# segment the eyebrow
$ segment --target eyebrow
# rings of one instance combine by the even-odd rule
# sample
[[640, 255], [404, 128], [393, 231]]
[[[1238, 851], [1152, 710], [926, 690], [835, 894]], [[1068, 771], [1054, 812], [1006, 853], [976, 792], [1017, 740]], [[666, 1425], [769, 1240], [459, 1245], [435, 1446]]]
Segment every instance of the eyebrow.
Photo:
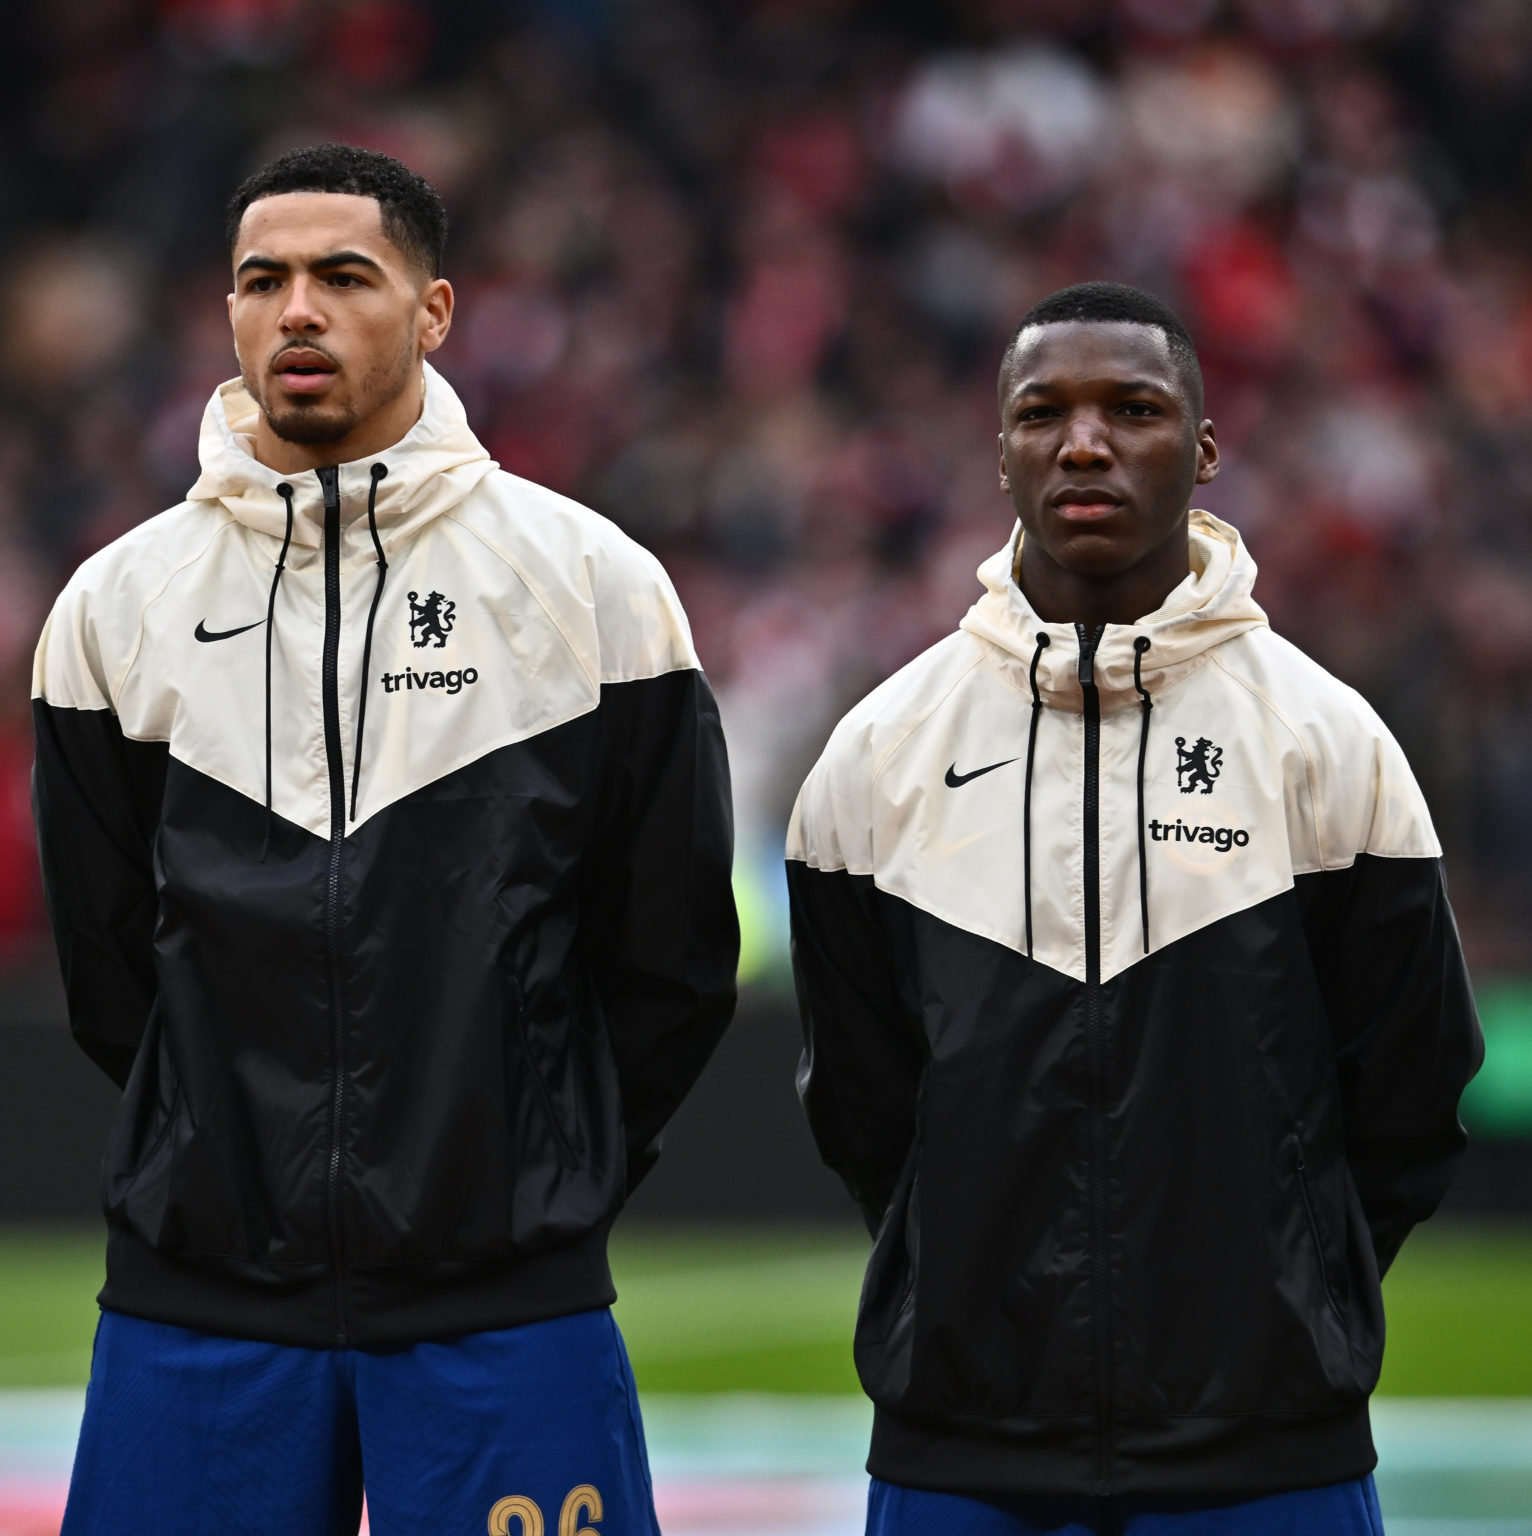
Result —
[[[343, 250], [326, 254], [306, 264], [310, 270], [321, 271], [348, 265], [361, 266], [382, 274], [383, 269], [378, 262], [359, 252], [352, 250]], [[291, 270], [291, 263], [265, 256], [251, 255], [244, 259], [236, 269], [236, 278], [249, 271], [257, 271], [281, 273]]]
[[[1111, 387], [1124, 394], [1147, 392], [1169, 395], [1175, 391], [1165, 383], [1142, 379], [1129, 379], [1114, 382]], [[1047, 394], [1055, 391], [1061, 386], [1045, 380], [1031, 380], [1018, 387], [1016, 393], [1021, 396]]]

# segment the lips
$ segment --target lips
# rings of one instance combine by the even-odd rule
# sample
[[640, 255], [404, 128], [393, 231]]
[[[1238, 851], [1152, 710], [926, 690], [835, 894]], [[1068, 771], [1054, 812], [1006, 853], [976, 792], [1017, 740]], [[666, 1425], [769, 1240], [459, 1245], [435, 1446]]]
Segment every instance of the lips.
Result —
[[324, 390], [337, 371], [337, 365], [324, 354], [310, 350], [293, 350], [282, 354], [274, 365], [274, 371], [286, 389], [291, 393], [310, 394]]
[[1066, 488], [1055, 495], [1052, 504], [1057, 515], [1069, 522], [1089, 522], [1109, 517], [1123, 505], [1122, 499], [1105, 487], [1084, 486]]

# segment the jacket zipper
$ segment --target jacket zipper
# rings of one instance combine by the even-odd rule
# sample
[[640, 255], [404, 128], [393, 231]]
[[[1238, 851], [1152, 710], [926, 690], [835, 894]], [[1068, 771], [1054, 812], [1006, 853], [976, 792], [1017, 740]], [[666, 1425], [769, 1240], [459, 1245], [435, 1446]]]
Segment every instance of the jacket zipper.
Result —
[[323, 719], [330, 805], [330, 833], [325, 915], [325, 931], [330, 987], [333, 1084], [326, 1202], [332, 1265], [335, 1278], [335, 1333], [337, 1348], [348, 1344], [345, 1257], [341, 1215], [342, 1151], [346, 1075], [340, 915], [345, 826], [345, 793], [338, 692], [338, 661], [341, 621], [340, 563], [340, 499], [337, 467], [316, 469], [323, 496], [325, 615], [322, 667]]
[[1088, 631], [1083, 624], [1075, 625], [1080, 645], [1079, 676], [1083, 697], [1084, 739], [1083, 819], [1084, 823], [1083, 891], [1086, 973], [1086, 1037], [1090, 1090], [1090, 1194], [1092, 1241], [1090, 1286], [1097, 1445], [1096, 1486], [1098, 1497], [1112, 1492], [1111, 1352], [1107, 1202], [1103, 1017], [1101, 1008], [1099, 834], [1100, 701], [1094, 674], [1094, 656], [1105, 626]]

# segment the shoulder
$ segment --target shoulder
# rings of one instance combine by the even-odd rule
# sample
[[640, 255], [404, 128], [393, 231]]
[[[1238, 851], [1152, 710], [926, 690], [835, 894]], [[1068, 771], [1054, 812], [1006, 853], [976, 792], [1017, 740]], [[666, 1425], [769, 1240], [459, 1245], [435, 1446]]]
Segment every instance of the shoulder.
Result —
[[1263, 627], [1220, 646], [1214, 656], [1222, 672], [1253, 695], [1301, 752], [1305, 782], [1303, 786], [1315, 832], [1315, 858], [1320, 868], [1346, 864], [1359, 852], [1398, 857], [1436, 857], [1441, 853], [1425, 802], [1403, 752], [1380, 716], [1359, 692], [1337, 678], [1293, 644]]
[[1217, 649], [1213, 656], [1221, 671], [1246, 690], [1297, 739], [1306, 754], [1323, 757], [1346, 753], [1367, 741], [1390, 736], [1379, 715], [1357, 690], [1340, 680], [1290, 642], [1264, 627], [1234, 638]]
[[961, 630], [944, 638], [902, 667], [858, 702], [837, 726], [824, 753], [824, 761], [847, 764], [874, 777], [889, 755], [912, 733], [938, 713], [983, 660], [984, 644]]
[[180, 570], [197, 561], [220, 532], [233, 525], [234, 519], [215, 502], [188, 500], [143, 521], [83, 561], [65, 587], [60, 600], [98, 597], [107, 601], [129, 603], [141, 595], [151, 596]]
[[55, 703], [87, 708], [111, 706], [137, 651], [147, 610], [184, 570], [196, 565], [234, 520], [214, 502], [184, 502], [141, 523], [82, 562], [57, 598], [39, 640], [34, 671], [34, 694]]
[[513, 568], [601, 682], [616, 682], [698, 665], [686, 619], [672, 584], [660, 562], [609, 519], [570, 498], [498, 469], [490, 475], [449, 515]]
[[788, 856], [824, 868], [846, 868], [859, 873], [871, 872], [870, 831], [877, 778], [884, 765], [912, 735], [941, 714], [945, 706], [962, 692], [964, 683], [977, 675], [984, 657], [984, 643], [961, 630], [941, 640], [873, 689], [841, 719], [800, 791], [789, 828]]

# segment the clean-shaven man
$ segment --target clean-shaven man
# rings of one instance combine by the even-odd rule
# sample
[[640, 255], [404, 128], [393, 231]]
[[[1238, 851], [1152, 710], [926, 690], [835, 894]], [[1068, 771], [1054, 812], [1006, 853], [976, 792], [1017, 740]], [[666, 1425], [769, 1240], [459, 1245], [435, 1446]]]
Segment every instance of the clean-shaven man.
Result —
[[876, 1236], [856, 1330], [856, 1363], [875, 1406], [868, 1529], [879, 1536], [1126, 1532], [1139, 1536], [1378, 1536], [1368, 1404], [1384, 1348], [1379, 1276], [1445, 1192], [1465, 1143], [1455, 1106], [1483, 1050], [1429, 815], [1397, 745], [1363, 700], [1273, 633], [1251, 592], [1256, 570], [1235, 529], [1188, 506], [1219, 463], [1191, 338], [1166, 305], [1129, 287], [1092, 283], [1054, 293], [1023, 318], [1000, 369], [1000, 480], [1019, 522], [1010, 542], [979, 571], [986, 590], [955, 632], [877, 689], [844, 719], [803, 788], [788, 841], [795, 958], [807, 1042], [799, 1085], [820, 1150], [860, 1203]]
[[439, 273], [446, 215], [431, 187], [387, 156], [332, 144], [286, 154], [247, 180], [230, 204], [231, 320], [242, 375], [215, 393], [201, 426], [201, 475], [185, 500], [85, 562], [59, 599], [38, 646], [36, 803], [43, 868], [76, 1037], [126, 1093], [102, 1170], [109, 1253], [92, 1374], [64, 1529], [71, 1536], [328, 1536], [357, 1529], [364, 1487], [374, 1536], [656, 1530], [633, 1383], [612, 1318], [606, 1234], [731, 1016], [736, 956], [728, 777], [717, 714], [673, 589], [655, 560], [592, 511], [497, 469], [426, 356], [447, 338], [454, 295]]

